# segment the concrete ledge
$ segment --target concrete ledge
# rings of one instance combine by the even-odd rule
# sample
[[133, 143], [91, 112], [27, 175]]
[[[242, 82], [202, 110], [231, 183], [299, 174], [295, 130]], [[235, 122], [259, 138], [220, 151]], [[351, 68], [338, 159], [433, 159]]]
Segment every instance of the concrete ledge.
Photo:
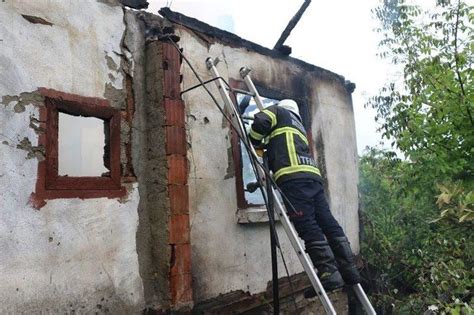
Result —
[[[252, 207], [254, 208], [242, 209], [238, 209], [236, 213], [237, 221], [237, 223], [241, 224], [262, 223], [268, 222], [269, 220], [267, 213], [267, 211], [265, 207]], [[275, 214], [275, 221], [279, 221], [279, 217]]]

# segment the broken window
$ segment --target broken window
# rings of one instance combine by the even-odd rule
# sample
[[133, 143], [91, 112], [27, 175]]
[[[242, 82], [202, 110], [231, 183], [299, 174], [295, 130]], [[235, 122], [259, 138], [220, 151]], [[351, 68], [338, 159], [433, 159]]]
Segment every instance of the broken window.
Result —
[[[244, 207], [253, 206], [260, 206], [264, 205], [264, 200], [260, 189], [258, 189], [253, 193], [247, 190], [247, 186], [249, 183], [253, 183], [257, 181], [249, 157], [248, 153], [244, 145], [240, 142], [241, 160], [242, 188], [244, 192]], [[251, 97], [241, 94], [237, 94], [237, 99], [242, 115], [245, 127], [248, 134], [255, 114], [259, 112], [255, 102]], [[278, 100], [262, 97], [264, 108], [278, 103]], [[259, 162], [262, 162], [261, 157]]]
[[120, 180], [120, 111], [109, 106], [108, 102], [104, 100], [77, 96], [49, 90], [45, 90], [46, 122], [45, 144], [46, 148], [45, 171], [45, 182], [44, 187], [46, 191], [58, 191], [63, 192], [65, 196], [98, 197], [103, 195], [107, 197], [107, 191], [121, 189]]

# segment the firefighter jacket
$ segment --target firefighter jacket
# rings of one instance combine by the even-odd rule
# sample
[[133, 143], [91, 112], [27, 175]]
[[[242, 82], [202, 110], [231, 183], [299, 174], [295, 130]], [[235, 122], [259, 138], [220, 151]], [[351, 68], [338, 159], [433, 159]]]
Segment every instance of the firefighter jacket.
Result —
[[312, 178], [321, 181], [320, 173], [311, 154], [305, 129], [301, 122], [300, 117], [288, 110], [277, 105], [273, 105], [256, 114], [249, 134], [252, 144], [257, 147], [262, 147], [262, 140], [266, 145], [270, 169], [272, 170], [275, 181], [279, 184], [291, 179], [304, 178]]

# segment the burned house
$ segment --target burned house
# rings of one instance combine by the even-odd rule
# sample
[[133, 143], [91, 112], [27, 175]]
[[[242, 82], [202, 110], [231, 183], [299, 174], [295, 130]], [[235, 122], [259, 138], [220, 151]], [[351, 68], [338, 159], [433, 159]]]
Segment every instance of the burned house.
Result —
[[[342, 76], [251, 42], [165, 8], [159, 16], [138, 10], [142, 1], [7, 1], [0, 2], [0, 218], [0, 313], [100, 313], [129, 314], [167, 311], [223, 314], [233, 312], [266, 313], [271, 305], [271, 270], [267, 218], [260, 196], [245, 192], [245, 184], [252, 180], [247, 158], [235, 134], [202, 87], [186, 91], [199, 83], [189, 66], [184, 63], [178, 49], [189, 59], [198, 74], [206, 81], [210, 78], [205, 62], [207, 57], [220, 58], [219, 72], [233, 88], [244, 89], [238, 70], [243, 66], [250, 67], [258, 90], [270, 102], [290, 97], [298, 102], [314, 153], [323, 174], [332, 210], [358, 253], [359, 241], [356, 140], [351, 95], [353, 88]], [[301, 292], [310, 285], [282, 229], [278, 227], [299, 309], [321, 313], [318, 299], [304, 300]], [[290, 311], [295, 307], [283, 267], [280, 282], [283, 307]], [[330, 296], [341, 314], [347, 309], [347, 296], [340, 292]], [[216, 86], [211, 82], [208, 87], [218, 97]]]

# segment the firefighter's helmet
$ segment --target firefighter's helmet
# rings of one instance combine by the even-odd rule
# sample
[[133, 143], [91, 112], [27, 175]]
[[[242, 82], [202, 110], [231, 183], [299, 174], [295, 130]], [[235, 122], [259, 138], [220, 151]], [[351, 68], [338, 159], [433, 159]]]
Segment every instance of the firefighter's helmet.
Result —
[[297, 103], [293, 100], [289, 99], [284, 99], [279, 102], [278, 105], [279, 106], [288, 110], [294, 113], [298, 116], [300, 116], [298, 107]]

